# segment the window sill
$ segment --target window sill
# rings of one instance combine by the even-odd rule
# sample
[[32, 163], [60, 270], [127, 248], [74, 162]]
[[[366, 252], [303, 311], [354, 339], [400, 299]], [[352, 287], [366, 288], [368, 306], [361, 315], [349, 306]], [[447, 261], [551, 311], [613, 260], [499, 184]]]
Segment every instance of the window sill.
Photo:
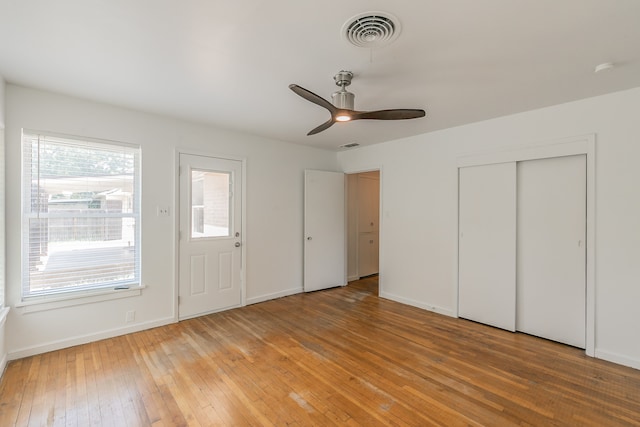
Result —
[[19, 310], [20, 313], [24, 314], [74, 306], [137, 296], [141, 295], [142, 291], [146, 286], [141, 284], [140, 286], [132, 287], [128, 289], [109, 289], [78, 293], [72, 293], [65, 295], [41, 297], [26, 300], [15, 304], [15, 308]]

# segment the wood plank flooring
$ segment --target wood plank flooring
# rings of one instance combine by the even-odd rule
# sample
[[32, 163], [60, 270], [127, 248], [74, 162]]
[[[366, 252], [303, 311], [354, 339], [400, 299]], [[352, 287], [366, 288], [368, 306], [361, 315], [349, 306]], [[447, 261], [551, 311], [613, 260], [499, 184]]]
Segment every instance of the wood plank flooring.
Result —
[[376, 277], [355, 282], [346, 287], [287, 297], [111, 339], [10, 362], [0, 386], [0, 426], [172, 426], [317, 425], [482, 426], [523, 425], [640, 426], [640, 371], [585, 357], [584, 351], [522, 334], [514, 334], [460, 319], [454, 319], [378, 298]]

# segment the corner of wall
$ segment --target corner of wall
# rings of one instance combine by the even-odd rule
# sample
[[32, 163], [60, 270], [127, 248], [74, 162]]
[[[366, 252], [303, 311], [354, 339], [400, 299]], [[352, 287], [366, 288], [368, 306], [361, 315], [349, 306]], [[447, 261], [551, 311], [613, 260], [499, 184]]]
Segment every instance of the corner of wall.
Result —
[[3, 130], [5, 127], [5, 90], [6, 84], [4, 79], [2, 75], [0, 75], [0, 130]]
[[0, 380], [4, 373], [7, 364], [8, 358], [8, 354], [7, 349], [5, 343], [5, 331], [6, 319], [9, 309], [10, 308], [0, 308]]
[[4, 307], [5, 285], [5, 248], [6, 244], [5, 233], [5, 220], [4, 216], [5, 208], [5, 199], [4, 140], [5, 116], [5, 83], [4, 79], [0, 74], [0, 378], [3, 376], [7, 361], [7, 349], [5, 343], [5, 332], [6, 316], [8, 309]]

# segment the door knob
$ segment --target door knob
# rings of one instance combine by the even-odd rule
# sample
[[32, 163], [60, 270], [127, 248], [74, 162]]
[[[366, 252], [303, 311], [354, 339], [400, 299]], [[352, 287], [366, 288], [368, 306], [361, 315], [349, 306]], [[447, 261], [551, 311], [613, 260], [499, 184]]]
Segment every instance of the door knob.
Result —
[[241, 243], [240, 242], [236, 242], [234, 246], [236, 247], [236, 248], [241, 246]]
[[312, 237], [310, 236], [306, 238], [308, 239], [306, 240], [311, 241], [312, 239]]

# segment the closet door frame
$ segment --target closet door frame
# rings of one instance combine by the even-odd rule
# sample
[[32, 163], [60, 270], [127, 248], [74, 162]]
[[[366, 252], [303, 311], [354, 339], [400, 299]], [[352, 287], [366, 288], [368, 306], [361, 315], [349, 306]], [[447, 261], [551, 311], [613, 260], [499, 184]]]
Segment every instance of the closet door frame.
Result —
[[[499, 149], [478, 153], [457, 156], [457, 168], [494, 164], [497, 163], [514, 162], [586, 154], [586, 190], [587, 194], [586, 219], [586, 354], [595, 357], [595, 196], [596, 134], [578, 136], [549, 141], [536, 145]], [[458, 224], [455, 237], [456, 253], [456, 261], [454, 271], [455, 280], [458, 285], [459, 256], [458, 237], [460, 232]], [[454, 297], [454, 315], [458, 318], [458, 303], [459, 297], [458, 286], [455, 286]], [[459, 202], [456, 208], [459, 219]]]

